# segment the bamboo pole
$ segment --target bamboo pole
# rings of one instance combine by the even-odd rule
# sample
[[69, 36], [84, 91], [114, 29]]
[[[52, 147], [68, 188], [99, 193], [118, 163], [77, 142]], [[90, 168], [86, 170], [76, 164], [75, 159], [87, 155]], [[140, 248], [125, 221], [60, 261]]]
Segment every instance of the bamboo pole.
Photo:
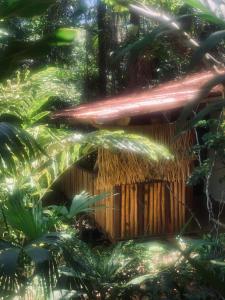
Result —
[[177, 191], [178, 186], [178, 182], [176, 181], [172, 184], [174, 184], [174, 198], [173, 196], [174, 200], [174, 209], [175, 225], [175, 232], [179, 231], [178, 230], [178, 203], [179, 205], [178, 198], [178, 189]]
[[161, 209], [162, 201], [161, 192], [162, 184], [163, 183], [159, 182], [157, 184], [157, 208], [158, 220], [157, 224], [158, 222], [158, 233], [161, 234], [162, 232], [162, 218]]
[[186, 220], [185, 214], [186, 212], [186, 186], [185, 182], [182, 182], [182, 223], [185, 224]]
[[130, 205], [130, 236], [133, 237], [134, 237], [134, 224], [135, 220], [134, 207], [134, 201], [135, 201], [134, 197], [133, 184], [131, 185], [129, 185], [130, 195], [129, 199]]
[[158, 232], [158, 225], [157, 227], [158, 223], [157, 225], [158, 222], [157, 217], [158, 219], [157, 210], [157, 183], [153, 183], [154, 189], [154, 199], [153, 197], [154, 201], [154, 234], [157, 234]]
[[129, 237], [130, 235], [130, 204], [129, 201], [130, 203], [129, 199], [130, 201], [129, 196], [129, 185], [126, 185], [126, 237]]
[[181, 229], [183, 225], [182, 210], [183, 199], [182, 198], [182, 183], [184, 182], [180, 181], [179, 182], [179, 191], [178, 195], [179, 205], [179, 229]]
[[166, 184], [162, 183], [162, 195], [161, 193], [162, 197], [162, 204], [161, 208], [162, 216], [162, 233], [165, 233], [165, 221], [166, 223], [165, 216], [165, 185]]
[[123, 239], [125, 236], [125, 225], [126, 221], [125, 216], [125, 187], [123, 184], [121, 187], [121, 238]]
[[171, 216], [171, 232], [174, 233], [175, 227], [174, 212], [175, 214], [174, 209], [174, 192], [173, 183], [168, 183], [170, 187], [170, 204], [171, 210], [170, 208]]
[[154, 232], [154, 185], [151, 183], [150, 182], [149, 189], [150, 189], [149, 193], [150, 209], [150, 233], [153, 234]]
[[135, 198], [135, 218], [134, 216], [135, 224], [135, 238], [138, 234], [138, 211], [137, 209], [138, 205], [137, 190], [137, 184], [134, 184], [134, 188], [135, 188], [134, 192]]
[[148, 231], [148, 185], [149, 184], [145, 183], [144, 188], [144, 234], [146, 235]]

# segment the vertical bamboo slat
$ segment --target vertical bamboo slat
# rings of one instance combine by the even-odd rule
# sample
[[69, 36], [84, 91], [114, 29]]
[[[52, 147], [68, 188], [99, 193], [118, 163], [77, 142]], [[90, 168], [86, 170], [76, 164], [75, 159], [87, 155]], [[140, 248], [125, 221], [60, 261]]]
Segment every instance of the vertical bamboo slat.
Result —
[[122, 223], [121, 216], [122, 212], [121, 211], [121, 195], [122, 187], [120, 186], [116, 186], [113, 191], [114, 193], [115, 191], [115, 196], [111, 198], [113, 198], [113, 220], [114, 218], [113, 225], [112, 238], [115, 239], [115, 240], [120, 238], [121, 236], [121, 221]]
[[150, 183], [149, 188], [149, 208], [150, 212], [149, 210], [150, 227], [150, 234], [153, 234], [154, 232], [154, 185]]
[[162, 202], [161, 207], [162, 223], [162, 233], [165, 233], [165, 221], [166, 223], [165, 216], [165, 185], [166, 184], [162, 183], [162, 189], [161, 196]]
[[186, 194], [185, 196], [186, 187], [185, 183], [182, 183], [182, 221], [184, 225], [186, 221], [185, 213], [186, 211], [186, 196], [185, 198]]
[[174, 182], [174, 207], [175, 213], [174, 211], [175, 217], [175, 221], [174, 219], [175, 223], [174, 221], [175, 225], [175, 232], [177, 232], [179, 228], [179, 223], [178, 208], [178, 182]]
[[137, 184], [134, 184], [134, 201], [135, 199], [134, 207], [135, 215], [134, 219], [135, 225], [135, 231], [134, 236], [137, 237], [138, 233], [138, 213], [137, 209], [138, 205], [137, 190]]
[[121, 187], [121, 238], [123, 239], [125, 236], [125, 221], [126, 223], [125, 216], [125, 206], [126, 208], [125, 203], [125, 187], [123, 184]]
[[126, 185], [126, 237], [129, 237], [130, 235], [130, 202], [129, 204], [130, 200], [129, 185]]
[[129, 222], [130, 226], [130, 236], [133, 237], [134, 237], [134, 198], [133, 185], [131, 185], [133, 184], [129, 185], [129, 191], [130, 195], [129, 199], [130, 207], [130, 218]]
[[162, 200], [161, 193], [162, 183], [160, 182], [158, 183], [157, 184], [157, 217], [158, 223], [157, 221], [158, 225], [158, 233], [161, 233], [162, 231], [161, 224], [162, 220], [161, 209]]
[[182, 194], [182, 183], [181, 181], [179, 182], [178, 183], [179, 188], [178, 199], [179, 215], [179, 230], [181, 229], [183, 225], [182, 216], [182, 201], [183, 203]]
[[147, 234], [148, 230], [148, 186], [150, 186], [146, 183], [144, 186], [144, 234]]
[[154, 191], [154, 195], [153, 199], [154, 203], [154, 234], [157, 234], [158, 232], [157, 216], [157, 183], [153, 183]]
[[174, 192], [173, 183], [168, 183], [170, 188], [170, 205], [171, 221], [170, 225], [171, 227], [171, 231], [173, 234], [175, 226], [174, 225], [174, 198], [173, 194]]

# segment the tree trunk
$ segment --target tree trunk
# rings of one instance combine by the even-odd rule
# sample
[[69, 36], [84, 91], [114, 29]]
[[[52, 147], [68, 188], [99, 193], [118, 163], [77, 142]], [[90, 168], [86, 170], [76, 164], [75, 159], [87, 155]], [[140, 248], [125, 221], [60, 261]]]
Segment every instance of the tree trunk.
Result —
[[[133, 89], [138, 85], [138, 57], [133, 57], [131, 53], [128, 63], [128, 88]], [[130, 23], [133, 28], [132, 31], [136, 32], [129, 38], [131, 38], [130, 42], [136, 41], [139, 35], [140, 25], [140, 16], [136, 14], [132, 13], [131, 12], [130, 19]]]
[[98, 82], [99, 88], [99, 95], [101, 96], [105, 96], [107, 92], [107, 30], [106, 11], [106, 7], [104, 3], [100, 0], [98, 2], [97, 13], [98, 33], [98, 59], [99, 79], [99, 84]]

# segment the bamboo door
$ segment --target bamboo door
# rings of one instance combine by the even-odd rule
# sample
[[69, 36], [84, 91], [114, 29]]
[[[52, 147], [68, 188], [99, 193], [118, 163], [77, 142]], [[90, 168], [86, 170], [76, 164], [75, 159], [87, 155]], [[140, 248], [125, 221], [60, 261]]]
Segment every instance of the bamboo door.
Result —
[[185, 223], [186, 191], [186, 186], [184, 182], [180, 181], [172, 182], [153, 181], [149, 182], [117, 186], [115, 189], [117, 195], [114, 200], [114, 205], [115, 209], [114, 216], [114, 223], [115, 239], [125, 239], [153, 235], [161, 235], [178, 233]]

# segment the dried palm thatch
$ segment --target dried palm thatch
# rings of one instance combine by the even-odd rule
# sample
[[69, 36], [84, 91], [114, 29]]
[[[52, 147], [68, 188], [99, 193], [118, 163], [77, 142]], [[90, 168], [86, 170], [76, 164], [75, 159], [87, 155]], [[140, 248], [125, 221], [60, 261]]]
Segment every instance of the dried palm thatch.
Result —
[[176, 129], [174, 124], [155, 124], [157, 125], [143, 126], [138, 126], [130, 127], [129, 130], [134, 133], [138, 133], [151, 138], [160, 143], [168, 147], [174, 155], [174, 160], [168, 160], [152, 161], [134, 153], [123, 151], [117, 152], [113, 152], [107, 149], [98, 148], [98, 158], [97, 162], [98, 166], [98, 173], [97, 184], [98, 188], [102, 190], [111, 188], [113, 186], [123, 184], [131, 184], [137, 182], [142, 182], [146, 180], [164, 180], [172, 182], [175, 181], [186, 181], [190, 173], [193, 160], [193, 156], [190, 155], [190, 149], [193, 144], [194, 138], [191, 132], [184, 134], [177, 138], [175, 138], [175, 133]]

